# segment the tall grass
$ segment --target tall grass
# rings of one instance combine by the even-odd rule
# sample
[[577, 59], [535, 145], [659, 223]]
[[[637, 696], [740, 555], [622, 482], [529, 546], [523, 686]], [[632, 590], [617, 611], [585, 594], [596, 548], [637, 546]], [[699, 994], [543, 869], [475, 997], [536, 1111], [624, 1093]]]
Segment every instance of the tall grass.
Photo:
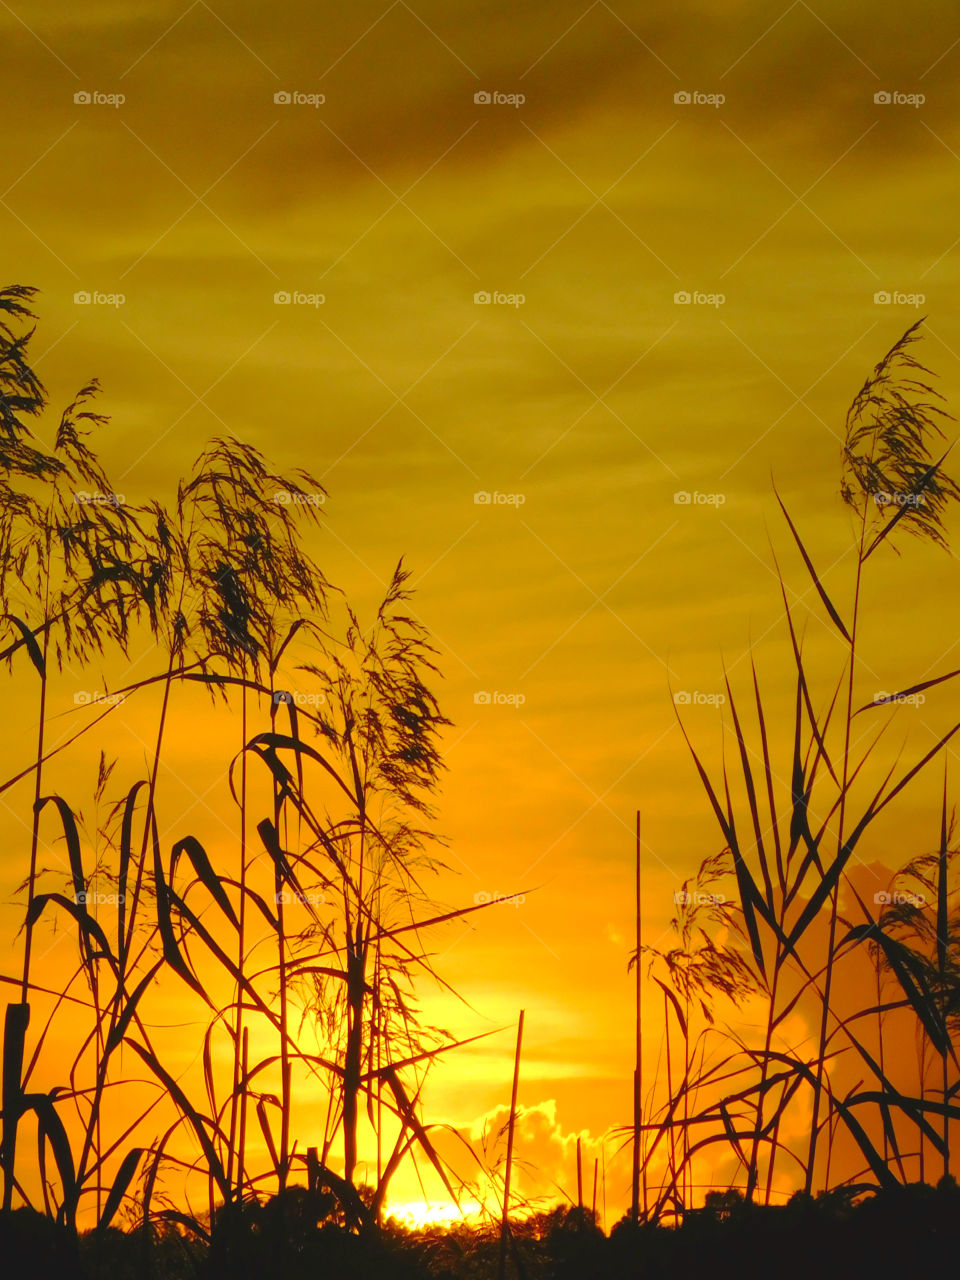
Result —
[[[816, 692], [782, 570], [778, 569], [792, 670], [794, 720], [773, 730], [755, 665], [751, 677], [752, 728], [728, 679], [725, 684], [735, 767], [725, 762], [714, 780], [681, 724], [704, 794], [720, 828], [723, 851], [704, 860], [695, 888], [697, 903], [715, 902], [700, 883], [727, 869], [735, 890], [700, 927], [684, 904], [672, 923], [680, 945], [649, 957], [667, 1009], [668, 1096], [643, 1122], [648, 1162], [661, 1142], [668, 1144], [667, 1180], [651, 1213], [690, 1206], [688, 1171], [696, 1152], [723, 1144], [735, 1160], [734, 1185], [769, 1202], [778, 1164], [808, 1193], [829, 1188], [834, 1144], [842, 1131], [864, 1164], [854, 1178], [885, 1187], [906, 1179], [929, 1145], [949, 1173], [951, 1119], [955, 1119], [958, 1064], [955, 1045], [957, 919], [948, 888], [950, 849], [946, 794], [940, 819], [940, 849], [908, 863], [901, 876], [918, 879], [928, 892], [923, 906], [899, 903], [876, 912], [858, 893], [847, 872], [852, 856], [862, 857], [874, 823], [949, 746], [958, 722], [911, 764], [883, 766], [878, 788], [866, 788], [886, 726], [868, 727], [880, 715], [890, 716], [903, 700], [955, 678], [956, 671], [913, 682], [903, 679], [896, 694], [866, 697], [860, 656], [865, 575], [904, 533], [946, 548], [945, 516], [960, 491], [945, 470], [947, 413], [929, 372], [912, 354], [921, 329], [918, 322], [890, 349], [858, 392], [847, 414], [842, 459], [841, 499], [854, 515], [850, 600], [844, 609], [828, 591], [787, 508], [777, 495], [790, 538], [844, 658], [831, 684]], [[891, 1078], [884, 1050], [885, 1018], [912, 1015], [922, 1051], [917, 1096]], [[765, 1023], [759, 1043], [728, 1027], [705, 1027], [693, 1047], [689, 1013], [694, 993], [709, 1025], [714, 1001], [735, 1005], [748, 996], [763, 1000]], [[838, 967], [853, 962], [863, 945], [869, 948], [877, 977], [877, 1000], [851, 1011], [836, 997]], [[788, 1018], [817, 1009], [810, 1052], [783, 1040]], [[682, 1035], [684, 1071], [678, 1084], [669, 1084], [670, 1017]], [[809, 1107], [804, 1148], [780, 1140], [786, 1116], [803, 1117]], [[927, 1051], [939, 1062], [939, 1086], [935, 1098], [923, 1085]], [[841, 1095], [839, 1067], [853, 1059], [863, 1078]], [[895, 981], [896, 999], [881, 999], [883, 973]], [[877, 1031], [875, 1047], [863, 1035], [871, 1020]], [[860, 918], [841, 917], [843, 900]]]
[[[399, 566], [371, 625], [363, 624], [306, 550], [325, 496], [308, 474], [277, 475], [251, 446], [226, 438], [205, 448], [169, 510], [154, 502], [137, 508], [115, 492], [88, 438], [107, 421], [92, 409], [93, 382], [66, 408], [48, 446], [30, 424], [47, 409], [46, 393], [29, 364], [32, 289], [0, 290], [0, 585], [7, 663], [34, 674], [38, 726], [33, 763], [0, 784], [10, 803], [24, 802], [23, 958], [17, 973], [0, 975], [19, 997], [4, 1014], [1, 1157], [4, 1213], [21, 1204], [37, 1206], [73, 1231], [92, 1221], [102, 1237], [120, 1212], [143, 1227], [146, 1243], [164, 1222], [208, 1240], [219, 1224], [251, 1222], [252, 1206], [300, 1178], [338, 1220], [354, 1228], [375, 1225], [398, 1167], [419, 1150], [455, 1195], [419, 1110], [426, 1072], [455, 1043], [422, 1020], [414, 984], [435, 976], [425, 940], [430, 930], [466, 913], [434, 906], [428, 887], [437, 868], [430, 801], [441, 775], [438, 736], [447, 723], [427, 683], [438, 675], [426, 632], [405, 610], [408, 574]], [[163, 805], [179, 769], [170, 741], [205, 690], [211, 699], [202, 732], [224, 717], [236, 746], [222, 773], [237, 814], [231, 841], [192, 832]], [[156, 713], [141, 775], [117, 795], [118, 759], [99, 749], [92, 828], [68, 796], [48, 791], [47, 775], [94, 735], [106, 744], [119, 706]], [[156, 1030], [158, 999], [176, 988], [199, 1034], [200, 1079], [184, 1078], [172, 1043]], [[97, 684], [99, 667], [122, 674], [109, 697], [79, 690], [81, 725], [50, 737], [51, 708], [74, 683]], [[77, 950], [72, 973], [37, 956], [38, 929], [70, 927]], [[319, 1128], [296, 1099], [308, 1082], [327, 1091], [327, 1118]], [[35, 1120], [36, 1151], [24, 1156], [16, 1140], [27, 1116]], [[376, 1144], [375, 1179], [360, 1161], [368, 1138]], [[59, 1070], [53, 1052], [73, 1040], [73, 1059]], [[130, 679], [145, 653], [160, 664]], [[203, 1185], [204, 1208], [192, 1208], [196, 1186]]]
[[[484, 906], [444, 910], [431, 896], [442, 858], [433, 808], [443, 772], [437, 654], [409, 607], [409, 573], [399, 564], [369, 621], [331, 584], [308, 548], [322, 543], [323, 488], [307, 473], [278, 474], [253, 447], [232, 439], [211, 441], [169, 504], [132, 505], [115, 492], [91, 440], [105, 426], [91, 381], [46, 430], [47, 393], [29, 365], [32, 290], [0, 289], [0, 651], [36, 708], [29, 755], [0, 786], [21, 824], [22, 926], [10, 973], [2, 1055], [2, 1213], [31, 1204], [75, 1234], [88, 1223], [101, 1242], [118, 1219], [139, 1228], [145, 1251], [168, 1228], [231, 1254], [263, 1227], [266, 1200], [291, 1231], [302, 1208], [355, 1234], [374, 1235], [401, 1165], [427, 1162], [455, 1202], [459, 1193], [421, 1108], [428, 1073], [459, 1043], [424, 1017], [419, 1000], [426, 983], [446, 984], [431, 960], [429, 932]], [[841, 496], [854, 515], [848, 602], [838, 608], [784, 503], [787, 533], [843, 656], [825, 689], [815, 688], [785, 576], [780, 575], [794, 718], [775, 727], [754, 666], [745, 705], [726, 679], [730, 758], [712, 775], [684, 731], [721, 843], [678, 893], [667, 946], [638, 945], [631, 1216], [680, 1223], [698, 1203], [701, 1169], [727, 1157], [746, 1199], [770, 1201], [780, 1177], [809, 1192], [830, 1187], [836, 1148], [858, 1153], [854, 1185], [893, 1186], [929, 1169], [949, 1173], [960, 1072], [954, 1045], [960, 1009], [956, 852], [946, 778], [936, 831], [892, 880], [889, 898], [873, 904], [859, 896], [848, 868], [890, 808], [945, 751], [960, 722], [908, 765], [896, 758], [870, 790], [888, 717], [900, 699], [947, 684], [957, 671], [902, 684], [897, 695], [864, 700], [861, 653], [866, 575], [906, 532], [945, 547], [947, 509], [960, 492], [945, 471], [944, 408], [913, 352], [916, 325], [882, 359], [847, 413]], [[185, 733], [208, 755], [224, 749], [212, 822], [195, 827], [176, 800]], [[490, 1236], [491, 1257], [522, 1264], [510, 1211], [521, 1202], [512, 1184], [520, 1019], [510, 1120], [500, 1219]], [[641, 1008], [646, 982], [664, 1007], [664, 1071], [644, 1094]], [[917, 1084], [901, 1079], [884, 1044], [907, 1023], [918, 1037]], [[838, 997], [844, 967], [862, 965], [877, 991], [854, 1010]], [[142, 758], [124, 757], [117, 719], [141, 713]], [[160, 1025], [172, 997], [190, 1032], [177, 1043]], [[797, 1014], [812, 1022], [808, 1044], [789, 1044], [785, 1031]], [[578, 1149], [575, 1229], [589, 1228]], [[756, 1033], [727, 1019], [737, 1008], [763, 1011]], [[119, 675], [109, 696], [91, 694], [103, 671]], [[88, 790], [65, 766], [87, 759]], [[81, 695], [66, 724], [58, 710], [71, 692]], [[196, 1070], [184, 1068], [183, 1039], [196, 1051]], [[806, 1140], [784, 1137], [807, 1115]], [[842, 1084], [847, 1061], [859, 1083]]]

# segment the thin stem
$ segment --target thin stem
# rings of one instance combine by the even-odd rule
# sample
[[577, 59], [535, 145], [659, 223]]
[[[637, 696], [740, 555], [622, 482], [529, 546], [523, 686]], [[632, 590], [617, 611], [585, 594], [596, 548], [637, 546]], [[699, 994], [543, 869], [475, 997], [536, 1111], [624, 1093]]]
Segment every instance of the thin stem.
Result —
[[[39, 721], [37, 733], [37, 764], [35, 773], [28, 886], [27, 910], [21, 994], [21, 1003], [28, 1003], [29, 981], [34, 923], [30, 914], [35, 894], [40, 820], [40, 802], [42, 790], [42, 764], [44, 756], [44, 745], [48, 676], [48, 662], [50, 630], [44, 632], [42, 651], [43, 656], [39, 705]], [[48, 608], [50, 576], [48, 567], [44, 605], [44, 616]]]
[[[826, 963], [820, 1022], [812, 1119], [805, 1180], [805, 1191], [809, 1196], [814, 1182], [820, 1106], [823, 1084], [834, 967], [838, 918], [839, 880], [830, 895], [830, 914]], [[839, 802], [837, 837], [837, 858], [842, 854], [845, 818], [849, 780], [857, 638], [866, 531], [867, 504], [864, 500], [860, 530], [849, 648], [849, 665], [847, 685], [841, 788]]]

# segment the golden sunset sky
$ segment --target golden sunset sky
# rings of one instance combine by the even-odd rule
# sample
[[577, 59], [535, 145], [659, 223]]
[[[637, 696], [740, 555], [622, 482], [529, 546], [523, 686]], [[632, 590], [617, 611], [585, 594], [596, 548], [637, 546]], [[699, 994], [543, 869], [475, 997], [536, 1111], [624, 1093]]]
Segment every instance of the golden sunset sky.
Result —
[[[4, 282], [39, 286], [35, 357], [57, 407], [93, 375], [103, 382], [104, 459], [128, 500], [169, 499], [208, 437], [232, 433], [265, 451], [278, 468], [307, 467], [329, 490], [315, 552], [326, 574], [369, 613], [401, 554], [413, 574], [414, 607], [440, 650], [447, 773], [436, 826], [449, 839], [445, 902], [523, 891], [526, 901], [480, 913], [436, 936], [437, 967], [470, 1005], [424, 990], [429, 1013], [464, 1036], [527, 1018], [521, 1085], [530, 1155], [570, 1190], [575, 1134], [597, 1138], [631, 1119], [633, 815], [643, 812], [646, 939], [663, 946], [677, 888], [721, 842], [676, 723], [673, 694], [718, 695], [724, 672], [748, 696], [751, 646], [774, 712], [792, 712], [792, 665], [769, 539], [796, 596], [813, 668], [827, 679], [842, 659], [775, 504], [774, 479], [837, 601], [850, 603], [852, 525], [838, 497], [844, 412], [868, 371], [912, 322], [928, 315], [921, 356], [960, 405], [960, 12], [944, 2], [895, 7], [845, 0], [655, 4], [577, 0], [514, 4], [427, 0], [346, 4], [15, 1], [0, 8], [8, 122], [0, 182]], [[871, 565], [860, 686], [866, 699], [957, 666], [956, 562], [942, 551], [911, 544]], [[424, 1099], [427, 1115], [467, 1128], [508, 1102], [514, 1038], [510, 1029], [436, 1068]], [[192, 713], [182, 712], [164, 818], [180, 834], [228, 808]], [[861, 855], [891, 867], [936, 843], [933, 777]], [[912, 761], [951, 723], [951, 689], [898, 712], [888, 737]], [[683, 713], [711, 769], [721, 763], [719, 712], [703, 700]], [[115, 743], [135, 774], [143, 753], [135, 718], [118, 713]], [[612, 1220], [627, 1203], [626, 1166], [607, 1186]], [[24, 725], [23, 767], [29, 759], [34, 701], [13, 695]], [[2, 823], [7, 849], [24, 836], [10, 796]], [[10, 903], [21, 863], [11, 856], [3, 897]], [[883, 887], [882, 870], [860, 868], [864, 886]], [[67, 774], [87, 786], [95, 759]]]

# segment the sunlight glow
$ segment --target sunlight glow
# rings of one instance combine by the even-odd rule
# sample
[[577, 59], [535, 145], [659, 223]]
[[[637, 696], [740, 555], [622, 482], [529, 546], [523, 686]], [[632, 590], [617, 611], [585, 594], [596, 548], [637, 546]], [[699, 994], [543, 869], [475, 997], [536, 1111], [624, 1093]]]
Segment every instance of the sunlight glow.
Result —
[[482, 1213], [483, 1206], [476, 1200], [466, 1200], [459, 1207], [451, 1201], [432, 1201], [416, 1200], [391, 1206], [386, 1212], [386, 1217], [413, 1229], [421, 1229], [432, 1226], [448, 1227], [461, 1223], [476, 1221]]

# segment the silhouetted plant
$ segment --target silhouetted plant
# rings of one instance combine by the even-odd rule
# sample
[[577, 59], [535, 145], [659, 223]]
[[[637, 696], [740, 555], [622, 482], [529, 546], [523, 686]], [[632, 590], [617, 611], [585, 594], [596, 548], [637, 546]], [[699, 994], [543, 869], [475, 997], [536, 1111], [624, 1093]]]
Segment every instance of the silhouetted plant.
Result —
[[[35, 765], [2, 784], [3, 791], [28, 778], [35, 789], [21, 1002], [9, 1007], [4, 1045], [2, 1165], [6, 1208], [26, 1192], [16, 1176], [16, 1121], [29, 1108], [39, 1117], [42, 1196], [46, 1209], [75, 1231], [84, 1198], [95, 1194], [98, 1238], [105, 1243], [138, 1182], [144, 1241], [171, 1220], [203, 1240], [203, 1221], [173, 1206], [161, 1186], [165, 1171], [206, 1174], [209, 1223], [220, 1209], [263, 1199], [269, 1176], [282, 1194], [292, 1168], [305, 1169], [311, 1188], [336, 1195], [346, 1225], [369, 1224], [380, 1216], [390, 1178], [415, 1144], [447, 1178], [417, 1111], [424, 1071], [452, 1042], [420, 1022], [413, 994], [414, 976], [431, 971], [421, 932], [464, 913], [432, 910], [423, 881], [433, 870], [428, 798], [442, 769], [436, 737], [446, 722], [423, 678], [434, 670], [426, 631], [403, 612], [406, 574], [398, 570], [370, 631], [347, 608], [342, 636], [325, 626], [330, 587], [305, 548], [304, 532], [316, 522], [323, 491], [307, 473], [276, 475], [252, 447], [230, 439], [213, 441], [179, 490], [173, 515], [154, 501], [139, 510], [114, 493], [87, 435], [105, 420], [91, 408], [92, 382], [66, 411], [49, 451], [35, 443], [27, 424], [47, 403], [14, 323], [29, 318], [30, 289], [0, 292], [0, 481], [8, 498], [0, 525], [0, 587], [21, 593], [20, 613], [2, 596], [13, 637], [3, 656], [28, 655], [40, 678], [39, 737]], [[67, 740], [47, 749], [44, 739], [50, 661], [80, 668], [146, 632], [164, 657], [164, 667], [116, 690], [118, 700], [159, 688], [161, 699], [146, 775], [117, 800], [106, 799], [115, 765], [100, 751], [92, 831], [62, 796], [42, 796], [44, 764], [97, 727], [115, 708], [100, 705]], [[228, 778], [241, 815], [238, 865], [218, 872], [198, 838], [182, 833], [165, 853], [157, 819], [160, 773], [177, 685], [201, 684], [224, 705], [240, 700], [240, 745]], [[198, 1108], [164, 1062], [141, 1011], [157, 978], [180, 978], [211, 1010], [202, 1051], [210, 1114]], [[290, 1131], [294, 1066], [332, 1082], [338, 1114], [318, 1153], [297, 1151]], [[69, 916], [80, 948], [74, 973], [53, 991], [31, 974], [30, 944], [41, 915]], [[25, 1092], [66, 1007], [89, 1015], [64, 1086], [49, 1095]], [[156, 1098], [106, 1134], [106, 1102], [129, 1076], [131, 1055], [156, 1081]], [[394, 1125], [367, 1204], [354, 1184], [360, 1100], [364, 1098], [378, 1144]], [[40, 815], [56, 814], [68, 856], [68, 894], [47, 890], [48, 870], [38, 865]], [[257, 824], [258, 852], [250, 839], [249, 760], [266, 765], [269, 811]], [[332, 1058], [305, 1051], [297, 1039], [290, 1000], [297, 989], [308, 997], [300, 1027], [314, 1018]], [[274, 964], [252, 963], [244, 925], [252, 911], [277, 940]], [[306, 712], [283, 684], [298, 652], [323, 714]], [[221, 1091], [213, 1065], [213, 1035], [225, 1025], [232, 1041], [232, 1080]], [[273, 1167], [251, 1171], [245, 1163], [248, 1125], [256, 1118]], [[147, 1152], [134, 1138], [156, 1106], [177, 1112]], [[277, 1054], [260, 1058], [250, 1052], [250, 1027], [256, 1019], [276, 1036]], [[34, 1046], [27, 1044], [30, 993], [46, 998], [49, 1012]], [[211, 965], [235, 987], [232, 1015], [213, 1002]], [[336, 1129], [341, 1130], [349, 1175], [341, 1179], [325, 1164]], [[199, 1156], [173, 1153], [174, 1134], [191, 1133]], [[303, 886], [330, 905], [318, 912]], [[109, 908], [91, 906], [108, 885]], [[280, 1078], [276, 1096], [266, 1082], [275, 1068]], [[45, 1163], [53, 1154], [57, 1188]], [[266, 728], [253, 722], [266, 705]]]
[[61, 901], [79, 923], [86, 972], [92, 978], [94, 921], [86, 908], [84, 879], [74, 815], [59, 797], [43, 797], [47, 708], [51, 659], [60, 669], [67, 658], [83, 663], [111, 642], [124, 651], [133, 621], [152, 607], [139, 575], [141, 528], [136, 515], [115, 492], [85, 437], [107, 420], [89, 407], [98, 387], [91, 382], [64, 411], [50, 447], [39, 444], [25, 419], [39, 417], [47, 404], [45, 390], [28, 363], [28, 346], [34, 330], [17, 333], [11, 322], [34, 320], [30, 306], [35, 290], [14, 286], [0, 292], [0, 488], [4, 514], [0, 520], [0, 601], [12, 639], [3, 652], [9, 663], [23, 649], [39, 677], [38, 720], [35, 764], [4, 786], [34, 775], [28, 864], [20, 1004], [7, 1006], [4, 1047], [2, 1167], [4, 1175], [4, 1209], [10, 1210], [14, 1190], [17, 1128], [24, 1111], [37, 1110], [43, 1135], [51, 1142], [65, 1185], [63, 1211], [69, 1216], [75, 1207], [70, 1188], [74, 1176], [62, 1123], [51, 1099], [25, 1094], [24, 1064], [30, 1009], [32, 939], [36, 921], [47, 899], [37, 896], [41, 814], [51, 801], [58, 807], [69, 852], [74, 899]]
[[[848, 884], [846, 866], [873, 822], [947, 745], [960, 726], [951, 728], [911, 767], [890, 771], [853, 817], [853, 796], [883, 732], [872, 735], [863, 747], [853, 736], [854, 719], [953, 678], [956, 672], [926, 680], [858, 707], [855, 701], [863, 571], [871, 556], [903, 529], [945, 547], [944, 514], [960, 491], [943, 469], [946, 453], [931, 452], [948, 417], [925, 369], [910, 353], [919, 331], [915, 324], [884, 357], [855, 399], [848, 414], [843, 451], [842, 499], [857, 516], [852, 604], [847, 620], [831, 599], [783, 502], [780, 506], [811, 583], [846, 651], [843, 669], [818, 711], [784, 578], [780, 587], [796, 676], [790, 757], [778, 764], [756, 670], [751, 673], [757, 732], [748, 732], [729, 681], [724, 682], [739, 769], [725, 766], [715, 786], [687, 736], [694, 763], [734, 865], [749, 967], [768, 1007], [762, 1046], [739, 1037], [732, 1052], [684, 1083], [668, 1105], [670, 1123], [709, 1131], [687, 1153], [721, 1142], [729, 1144], [744, 1176], [748, 1200], [760, 1186], [762, 1150], [768, 1149], [765, 1196], [769, 1201], [776, 1159], [780, 1153], [799, 1163], [808, 1192], [818, 1174], [817, 1146], [826, 1132], [828, 1156], [839, 1124], [847, 1131], [879, 1185], [891, 1186], [896, 1176], [857, 1116], [867, 1106], [878, 1108], [886, 1152], [903, 1168], [893, 1111], [941, 1150], [947, 1143], [932, 1130], [925, 1114], [934, 1104], [903, 1096], [860, 1036], [857, 1015], [843, 1016], [834, 1005], [835, 966], [866, 937], [881, 945], [905, 991], [905, 1001], [943, 1062], [954, 1054], [937, 1007], [936, 978], [898, 952], [865, 903], [858, 902], [865, 922], [838, 938], [840, 887]], [[779, 1041], [786, 1020], [811, 993], [819, 1007], [817, 1043], [809, 1059]], [[779, 1142], [783, 1116], [801, 1089], [811, 1095], [813, 1112], [805, 1158]], [[830, 1086], [830, 1065], [840, 1052], [855, 1054], [873, 1083], [841, 1098]], [[712, 1098], [692, 1116], [673, 1113], [694, 1087]], [[818, 957], [809, 943], [826, 922], [826, 952]], [[741, 814], [733, 797], [736, 783], [745, 799]], [[945, 1122], [956, 1109], [939, 1103]], [[647, 1125], [660, 1141], [662, 1122]], [[869, 1017], [882, 1017], [883, 1009], [871, 1008]]]
[[[685, 880], [674, 898], [676, 910], [669, 927], [677, 942], [665, 950], [650, 946], [641, 947], [641, 954], [648, 958], [648, 971], [664, 994], [668, 1092], [671, 1108], [676, 1097], [680, 1099], [682, 1157], [677, 1169], [671, 1124], [670, 1186], [661, 1190], [661, 1199], [672, 1198], [679, 1214], [688, 1204], [688, 1183], [693, 1183], [689, 1137], [690, 1106], [696, 1102], [696, 1088], [693, 1075], [697, 1051], [705, 1052], [704, 1036], [692, 1037], [691, 1008], [695, 1001], [708, 1027], [714, 1024], [713, 1002], [719, 997], [737, 1006], [760, 987], [758, 979], [743, 950], [742, 913], [737, 903], [717, 888], [726, 883], [735, 870], [729, 849], [705, 859], [692, 880]], [[669, 1027], [671, 1012], [681, 1033], [683, 1048], [683, 1077], [678, 1091], [671, 1086], [672, 1068], [670, 1056]], [[653, 972], [657, 966], [665, 972], [666, 982]], [[630, 959], [628, 969], [639, 961], [635, 953]]]

